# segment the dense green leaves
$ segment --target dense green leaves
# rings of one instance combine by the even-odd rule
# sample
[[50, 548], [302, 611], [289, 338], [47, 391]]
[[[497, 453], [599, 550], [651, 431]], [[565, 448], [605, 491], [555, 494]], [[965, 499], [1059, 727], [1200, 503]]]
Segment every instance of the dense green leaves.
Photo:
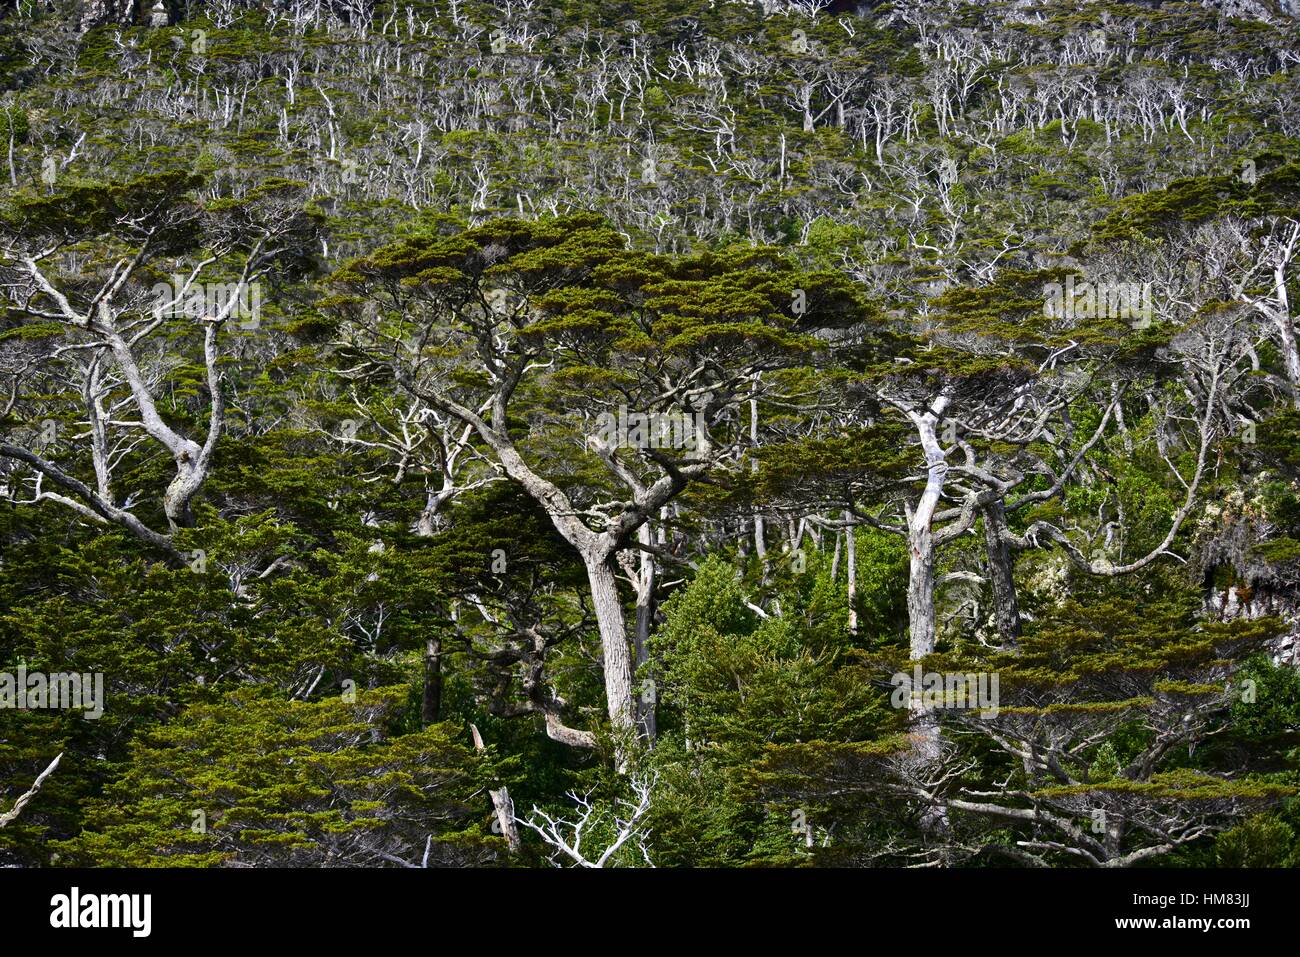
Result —
[[[1296, 866], [1299, 701], [1294, 652], [1300, 578], [1300, 361], [1294, 343], [1300, 181], [1295, 33], [1289, 22], [1230, 19], [1203, 4], [928, 4], [870, 4], [822, 15], [705, 0], [413, 5], [172, 7], [168, 26], [107, 22], [82, 32], [65, 10], [26, 4], [0, 14], [0, 669], [103, 675], [105, 709], [0, 708], [0, 813], [62, 752], [59, 769], [0, 838], [0, 866], [451, 866], [587, 864], [623, 837], [608, 866], [1029, 865]], [[262, 298], [256, 319], [159, 315], [157, 286], [190, 276], [207, 290], [251, 278]], [[913, 668], [997, 685], [982, 707], [944, 687], [937, 703], [911, 710], [896, 693]], [[639, 741], [610, 717], [611, 603], [623, 618]], [[1132, 285], [1151, 308], [1134, 317], [1072, 290]], [[585, 830], [583, 862], [529, 825]], [[497, 813], [508, 789], [523, 839], [511, 849]], [[909, 660], [927, 611], [934, 653]], [[621, 536], [597, 563], [586, 546], [612, 528]]]

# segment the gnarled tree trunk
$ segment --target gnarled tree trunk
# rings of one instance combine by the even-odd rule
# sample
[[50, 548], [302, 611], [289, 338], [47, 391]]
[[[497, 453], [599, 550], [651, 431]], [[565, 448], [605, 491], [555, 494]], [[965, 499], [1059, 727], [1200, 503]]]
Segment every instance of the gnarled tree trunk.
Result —
[[949, 402], [948, 395], [940, 395], [925, 413], [908, 413], [915, 427], [926, 459], [927, 471], [926, 483], [915, 509], [908, 508], [909, 583], [908, 596], [910, 651], [912, 660], [921, 658], [933, 652], [935, 641], [935, 581], [933, 519], [939, 502], [947, 472], [945, 457], [936, 435], [936, 426]]

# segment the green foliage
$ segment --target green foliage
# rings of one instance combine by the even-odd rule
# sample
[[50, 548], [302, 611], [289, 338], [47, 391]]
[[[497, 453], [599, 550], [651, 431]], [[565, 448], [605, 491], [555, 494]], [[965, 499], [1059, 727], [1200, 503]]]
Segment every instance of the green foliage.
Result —
[[1295, 831], [1284, 822], [1271, 815], [1259, 815], [1220, 835], [1215, 842], [1216, 861], [1219, 866], [1232, 868], [1289, 867], [1300, 866], [1300, 859], [1296, 854]]
[[[692, 582], [665, 605], [665, 627], [653, 638], [653, 658], [664, 711], [661, 723], [666, 736], [656, 751], [656, 766], [664, 768], [658, 824], [663, 833], [661, 854], [679, 863], [789, 862], [797, 848], [791, 837], [789, 809], [779, 806], [731, 807], [731, 801], [758, 802], [748, 772], [772, 746], [822, 740], [853, 741], [871, 738], [883, 722], [878, 695], [851, 661], [844, 592], [830, 583], [824, 566], [796, 575], [779, 592], [782, 615], [762, 619], [746, 607], [741, 577], [732, 565], [714, 557], [703, 563]], [[695, 847], [684, 841], [689, 830], [696, 830]]]
[[[981, 4], [863, 5], [826, 16], [766, 16], [760, 4], [689, 0], [380, 6], [372, 23], [328, 2], [300, 23], [254, 4], [173, 6], [170, 26], [109, 22], [79, 34], [74, 6], [22, 2], [0, 14], [0, 668], [103, 674], [107, 700], [98, 720], [70, 710], [0, 710], [0, 810], [62, 752], [59, 770], [0, 838], [0, 866], [403, 866], [450, 865], [566, 863], [531, 830], [515, 855], [491, 829], [491, 789], [567, 821], [589, 799], [587, 848], [613, 841], [637, 782], [655, 782], [642, 828], [611, 866], [1025, 865], [1295, 866], [1300, 677], [1286, 660], [1300, 589], [1300, 419], [1284, 327], [1300, 299], [1295, 260], [1273, 267], [1300, 212], [1295, 31], [1287, 20], [1228, 18], [1200, 4]], [[614, 747], [604, 671], [610, 656], [582, 555], [623, 522], [609, 552], [644, 717], [653, 709], [658, 738]], [[251, 277], [266, 295], [258, 324], [156, 315], [156, 287], [191, 274], [205, 286]], [[1000, 679], [997, 715], [951, 706], [920, 716], [890, 702], [893, 679], [915, 667]], [[708, 448], [601, 446], [601, 422], [620, 411], [702, 416]], [[1047, 300], [1066, 279], [1152, 285], [1154, 321], [1052, 311]], [[908, 586], [932, 571], [935, 653], [912, 662]], [[164, 509], [199, 454], [209, 468], [183, 510]], [[926, 481], [942, 479], [933, 517], [914, 526]], [[917, 430], [931, 409], [942, 464]], [[1018, 631], [999, 618], [1010, 590], [1018, 601]]]
[[430, 861], [444, 865], [482, 863], [492, 858], [492, 841], [480, 833], [469, 803], [478, 781], [474, 756], [451, 727], [439, 724], [415, 733], [393, 735], [387, 725], [405, 696], [402, 688], [360, 692], [352, 704], [341, 697], [314, 703], [284, 701], [245, 690], [214, 704], [192, 706], [165, 728], [137, 740], [122, 773], [89, 810], [89, 829], [76, 839], [54, 845], [56, 855], [120, 866], [217, 866], [230, 862], [282, 866], [386, 866], [403, 861], [414, 864], [432, 834]]

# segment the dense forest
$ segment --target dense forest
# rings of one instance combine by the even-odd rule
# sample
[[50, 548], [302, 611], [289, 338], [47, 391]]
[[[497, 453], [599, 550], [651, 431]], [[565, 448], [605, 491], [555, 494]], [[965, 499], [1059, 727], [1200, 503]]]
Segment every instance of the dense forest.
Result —
[[0, 867], [1290, 867], [1300, 865], [1300, 10], [1297, 2], [675, 0], [4, 0], [0, 10]]

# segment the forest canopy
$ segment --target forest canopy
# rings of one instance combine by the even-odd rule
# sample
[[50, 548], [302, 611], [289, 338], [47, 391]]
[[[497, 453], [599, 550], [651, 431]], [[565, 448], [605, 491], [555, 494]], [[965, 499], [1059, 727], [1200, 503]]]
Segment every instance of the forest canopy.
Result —
[[160, 867], [1287, 867], [1300, 863], [1300, 344], [1300, 38], [1295, 3], [762, 1], [284, 0], [5, 0], [0, 9], [0, 866]]

